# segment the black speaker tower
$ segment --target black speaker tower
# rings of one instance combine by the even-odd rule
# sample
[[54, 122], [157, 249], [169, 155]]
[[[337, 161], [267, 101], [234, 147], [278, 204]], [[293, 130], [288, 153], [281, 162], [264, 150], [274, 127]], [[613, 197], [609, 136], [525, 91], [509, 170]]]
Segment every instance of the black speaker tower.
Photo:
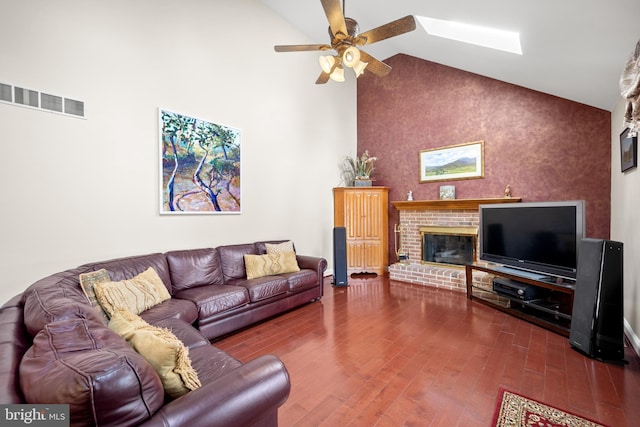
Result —
[[334, 262], [333, 281], [333, 286], [348, 286], [347, 271], [346, 240], [346, 227], [334, 227], [333, 232], [333, 258]]
[[593, 358], [605, 361], [622, 361], [624, 357], [623, 292], [623, 244], [619, 242], [597, 239], [583, 239], [580, 244], [570, 332], [570, 343], [573, 348]]

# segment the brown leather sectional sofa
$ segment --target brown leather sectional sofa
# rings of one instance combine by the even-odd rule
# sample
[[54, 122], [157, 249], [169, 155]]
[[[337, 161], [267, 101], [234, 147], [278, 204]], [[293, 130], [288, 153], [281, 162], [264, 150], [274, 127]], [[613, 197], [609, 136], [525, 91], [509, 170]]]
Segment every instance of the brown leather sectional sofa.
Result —
[[[0, 403], [69, 403], [72, 425], [155, 426], [277, 426], [277, 409], [288, 399], [290, 380], [284, 364], [275, 356], [267, 355], [243, 363], [211, 345], [210, 340], [322, 297], [323, 274], [327, 264], [325, 259], [295, 254], [300, 271], [250, 279], [245, 278], [244, 254], [265, 254], [265, 243], [278, 243], [283, 241], [272, 241], [144, 255], [88, 264], [41, 279], [0, 307]], [[152, 325], [168, 328], [189, 348], [189, 357], [202, 386], [174, 400], [167, 399], [156, 371], [127, 342], [108, 327], [98, 312], [88, 301], [79, 285], [79, 274], [106, 269], [114, 282], [138, 275], [153, 266], [172, 297], [141, 313], [141, 317]]]

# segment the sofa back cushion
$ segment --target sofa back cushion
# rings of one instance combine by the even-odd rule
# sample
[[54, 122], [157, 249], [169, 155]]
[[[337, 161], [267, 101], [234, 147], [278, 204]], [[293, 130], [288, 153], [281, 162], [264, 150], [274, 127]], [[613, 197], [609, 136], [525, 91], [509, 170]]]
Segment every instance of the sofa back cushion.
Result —
[[35, 337], [33, 344], [25, 354], [20, 365], [20, 384], [27, 403], [40, 404], [70, 404], [71, 425], [78, 426], [101, 425], [134, 425], [146, 420], [162, 406], [164, 401], [164, 389], [154, 369], [120, 337], [100, 322], [83, 319], [72, 319], [47, 324]]
[[222, 266], [222, 268], [225, 284], [230, 280], [243, 278], [247, 274], [245, 273], [244, 254], [257, 254], [255, 244], [239, 244], [237, 245], [231, 245], [221, 246], [217, 248], [219, 253]]
[[154, 269], [166, 287], [170, 294], [172, 294], [171, 281], [168, 264], [164, 255], [158, 253], [148, 255], [136, 256], [105, 261], [88, 264], [82, 267], [89, 267], [94, 270], [106, 269], [112, 281], [119, 281], [131, 278], [145, 271], [150, 267]]
[[172, 251], [165, 254], [169, 266], [173, 292], [174, 294], [183, 290], [206, 285], [217, 284], [223, 284], [224, 282], [220, 257], [217, 250], [213, 248], [204, 249]]
[[86, 270], [76, 269], [58, 273], [40, 280], [29, 287], [23, 294], [24, 308], [24, 324], [29, 335], [33, 337], [48, 323], [66, 319], [81, 318], [102, 321], [102, 317], [97, 309], [91, 306], [79, 284], [79, 275]]

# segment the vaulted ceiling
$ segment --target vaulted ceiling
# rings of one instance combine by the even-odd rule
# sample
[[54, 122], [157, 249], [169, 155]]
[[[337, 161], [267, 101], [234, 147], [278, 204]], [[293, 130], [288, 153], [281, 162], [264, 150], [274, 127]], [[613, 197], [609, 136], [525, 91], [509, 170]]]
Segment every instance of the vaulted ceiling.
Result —
[[[619, 98], [618, 80], [624, 65], [640, 37], [640, 0], [485, 0], [389, 0], [385, 1], [347, 0], [345, 6], [345, 15], [355, 19], [363, 32], [407, 15], [422, 16], [448, 20], [520, 33], [523, 55], [518, 55], [429, 35], [419, 23], [413, 32], [365, 46], [365, 51], [381, 60], [401, 53], [460, 69], [611, 111]], [[328, 43], [327, 22], [320, 0], [260, 0], [307, 36], [309, 40], [277, 40], [276, 44]], [[300, 55], [300, 61], [317, 61], [321, 52], [296, 52], [277, 55]], [[310, 85], [317, 76], [309, 76]]]

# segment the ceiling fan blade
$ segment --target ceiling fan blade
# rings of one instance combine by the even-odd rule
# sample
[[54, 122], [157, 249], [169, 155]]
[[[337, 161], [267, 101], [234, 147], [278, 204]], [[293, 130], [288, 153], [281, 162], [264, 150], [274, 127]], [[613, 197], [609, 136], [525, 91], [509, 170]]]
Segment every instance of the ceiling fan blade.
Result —
[[362, 41], [361, 45], [370, 44], [393, 37], [415, 30], [416, 26], [415, 19], [412, 15], [409, 15], [399, 19], [388, 23], [363, 33], [358, 36], [358, 39]]
[[327, 83], [330, 78], [330, 73], [327, 73], [323, 71], [318, 78], [315, 83], [318, 84], [323, 84]]
[[326, 16], [328, 20], [331, 31], [335, 37], [339, 32], [345, 35], [348, 35], [346, 27], [345, 21], [341, 7], [340, 0], [321, 0], [322, 5]]
[[318, 50], [322, 51], [327, 50], [332, 48], [331, 46], [324, 44], [311, 44], [307, 45], [277, 45], [273, 47], [276, 52], [289, 52], [310, 51], [318, 51]]
[[367, 67], [366, 67], [365, 71], [369, 71], [378, 76], [381, 77], [385, 76], [391, 71], [392, 67], [378, 60], [364, 51], [360, 50], [360, 54], [361, 56], [360, 60], [368, 63]]

